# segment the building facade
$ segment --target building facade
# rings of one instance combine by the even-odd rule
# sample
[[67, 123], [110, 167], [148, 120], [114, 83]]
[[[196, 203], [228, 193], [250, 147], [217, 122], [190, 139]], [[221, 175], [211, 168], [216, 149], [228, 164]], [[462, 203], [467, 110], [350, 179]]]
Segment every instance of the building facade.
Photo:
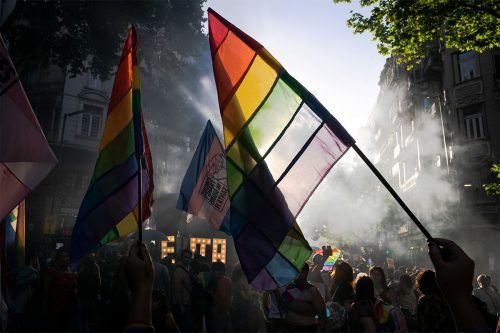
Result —
[[[479, 54], [472, 51], [462, 53], [436, 48], [422, 63], [408, 71], [392, 57], [387, 60], [380, 78], [380, 91], [376, 107], [370, 117], [369, 125], [372, 135], [374, 159], [379, 169], [432, 234], [449, 237], [460, 242], [472, 253], [480, 270], [500, 273], [499, 247], [500, 229], [499, 198], [485, 194], [482, 184], [494, 181], [489, 167], [500, 159], [500, 51], [491, 51]], [[407, 218], [398, 216], [383, 222], [394, 224], [399, 232], [392, 240], [403, 241], [413, 262], [426, 255], [426, 248], [422, 234]]]
[[112, 85], [110, 81], [104, 82], [94, 77], [89, 73], [71, 77], [55, 65], [41, 71], [34, 65], [27, 73], [27, 77], [23, 80], [24, 86], [50, 145], [59, 160], [58, 164], [44, 181], [27, 199], [27, 216], [29, 239], [37, 246], [44, 244], [51, 245], [55, 242], [67, 243], [81, 203], [91, 177], [103, 128]]

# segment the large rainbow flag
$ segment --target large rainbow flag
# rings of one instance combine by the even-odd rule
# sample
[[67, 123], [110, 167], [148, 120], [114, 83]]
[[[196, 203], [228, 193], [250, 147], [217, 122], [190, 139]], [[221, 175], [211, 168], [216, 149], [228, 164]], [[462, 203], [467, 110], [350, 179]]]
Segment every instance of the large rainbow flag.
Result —
[[40, 125], [33, 111], [1, 37], [0, 38], [0, 193], [0, 221], [6, 217], [49, 173], [58, 161], [51, 150]]
[[354, 142], [352, 138], [336, 119], [301, 84], [295, 80], [265, 48], [210, 8], [208, 12], [209, 38], [219, 105], [223, 123], [225, 147], [227, 158], [228, 186], [231, 204], [230, 213], [230, 229], [243, 270], [254, 287], [261, 290], [269, 290], [286, 284], [295, 277], [312, 252], [296, 221], [297, 216], [323, 178]]
[[[140, 81], [137, 54], [137, 39], [135, 29], [132, 27], [126, 40], [119, 65], [116, 74], [108, 109], [107, 117], [99, 149], [99, 153], [92, 178], [86, 194], [82, 202], [72, 234], [71, 243], [71, 260], [72, 268], [76, 268], [78, 264], [85, 256], [104, 244], [137, 230], [138, 208], [138, 188], [139, 170], [142, 176], [142, 186], [141, 190], [143, 221], [150, 217], [150, 208], [152, 203], [153, 181], [152, 161], [143, 119], [141, 105]], [[142, 159], [142, 170], [139, 169], [138, 159]]]

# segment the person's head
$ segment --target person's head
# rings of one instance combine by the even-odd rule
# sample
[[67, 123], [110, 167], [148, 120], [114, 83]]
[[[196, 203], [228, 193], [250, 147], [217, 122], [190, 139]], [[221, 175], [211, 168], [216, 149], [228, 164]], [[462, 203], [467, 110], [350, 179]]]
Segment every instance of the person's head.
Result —
[[435, 273], [434, 271], [430, 270], [424, 270], [426, 271], [421, 271], [417, 276], [416, 280], [419, 291], [423, 294], [427, 296], [434, 295], [441, 295], [441, 293], [437, 284]]
[[410, 275], [406, 274], [402, 274], [399, 278], [400, 289], [401, 288], [408, 289], [412, 289], [414, 284], [413, 278]]
[[225, 264], [220, 261], [216, 261], [218, 262], [213, 263], [211, 269], [213, 278], [216, 279], [220, 277], [225, 275], [225, 273], [226, 269]]
[[60, 249], [58, 249], [55, 256], [55, 265], [57, 269], [65, 269], [69, 267], [69, 260], [70, 262], [69, 254], [62, 248]]
[[374, 293], [374, 286], [373, 282], [371, 278], [365, 275], [364, 275], [359, 274], [354, 283], [354, 290], [356, 295], [356, 299], [359, 300], [372, 300], [375, 298]]
[[318, 253], [314, 255], [312, 259], [313, 263], [315, 266], [320, 264], [322, 262], [323, 256], [320, 254]]
[[488, 275], [482, 274], [477, 277], [477, 282], [480, 288], [486, 288], [490, 287], [491, 283], [491, 279]]
[[370, 268], [369, 273], [370, 278], [373, 280], [374, 285], [379, 287], [386, 288], [387, 285], [386, 278], [385, 274], [383, 270], [380, 266], [374, 266]]
[[189, 266], [193, 257], [192, 252], [188, 249], [184, 249], [181, 253], [181, 264], [184, 266]]
[[334, 270], [333, 270], [331, 275], [334, 282], [334, 284], [339, 284], [344, 282], [351, 283], [352, 283], [354, 277], [353, 276], [353, 270], [351, 266], [351, 265], [346, 262], [341, 262], [336, 265]]

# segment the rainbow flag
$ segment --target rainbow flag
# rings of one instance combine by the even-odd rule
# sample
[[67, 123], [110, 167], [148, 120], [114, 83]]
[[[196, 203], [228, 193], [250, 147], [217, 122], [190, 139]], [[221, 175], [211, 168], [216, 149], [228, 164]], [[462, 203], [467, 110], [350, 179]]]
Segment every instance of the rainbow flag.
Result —
[[29, 102], [1, 37], [0, 38], [0, 189], [1, 193], [0, 202], [0, 221], [4, 219], [49, 173], [57, 163], [56, 159], [47, 141]]
[[[99, 149], [99, 153], [92, 178], [89, 187], [80, 207], [76, 223], [73, 230], [71, 240], [71, 265], [74, 270], [80, 261], [87, 255], [103, 245], [137, 230], [138, 210], [138, 187], [139, 171], [142, 175], [142, 187], [141, 192], [143, 221], [150, 217], [150, 208], [152, 203], [153, 181], [152, 161], [141, 109], [140, 81], [137, 54], [137, 39], [134, 27], [132, 27], [127, 38], [116, 74], [108, 109], [107, 117]], [[139, 170], [139, 159], [142, 159], [142, 170]]]
[[228, 232], [227, 226], [229, 222], [229, 202], [227, 186], [227, 182], [226, 161], [225, 152], [213, 127], [209, 119], [201, 137], [197, 148], [182, 182], [176, 208], [182, 210], [206, 220], [215, 228]]
[[14, 271], [18, 268], [25, 266], [25, 201], [23, 200], [4, 220], [2, 225], [5, 229], [4, 237], [5, 237], [4, 246], [7, 268], [6, 266], [6, 271]]
[[210, 46], [219, 104], [223, 124], [227, 166], [228, 189], [231, 203], [230, 212], [230, 229], [242, 267], [248, 279], [256, 289], [267, 290], [285, 285], [295, 277], [312, 252], [296, 221], [297, 216], [323, 178], [354, 142], [350, 135], [332, 115], [300, 83], [295, 80], [265, 48], [210, 8], [208, 12]]
[[339, 258], [341, 254], [341, 250], [335, 247], [335, 248], [332, 249], [332, 255], [330, 255], [327, 259], [324, 264], [324, 270], [328, 271], [332, 270], [333, 267]]

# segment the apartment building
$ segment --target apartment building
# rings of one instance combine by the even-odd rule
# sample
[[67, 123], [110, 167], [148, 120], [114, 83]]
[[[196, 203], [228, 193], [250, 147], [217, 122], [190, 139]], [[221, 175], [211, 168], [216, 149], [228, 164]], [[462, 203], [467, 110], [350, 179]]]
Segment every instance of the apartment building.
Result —
[[[500, 51], [491, 51], [478, 54], [472, 51], [462, 53], [451, 50], [440, 50], [437, 46], [422, 63], [408, 71], [392, 57], [388, 58], [380, 77], [380, 91], [376, 107], [370, 117], [368, 124], [373, 136], [373, 151], [377, 166], [432, 234], [443, 235], [466, 243], [467, 248], [479, 259], [479, 267], [485, 271], [500, 272], [500, 261], [495, 257], [499, 252], [500, 220], [499, 197], [485, 195], [482, 184], [494, 181], [489, 169], [491, 164], [500, 160]], [[423, 237], [408, 219], [398, 217], [389, 222], [397, 225], [399, 233], [393, 236], [394, 240], [402, 240], [412, 257], [424, 257], [426, 251]]]

